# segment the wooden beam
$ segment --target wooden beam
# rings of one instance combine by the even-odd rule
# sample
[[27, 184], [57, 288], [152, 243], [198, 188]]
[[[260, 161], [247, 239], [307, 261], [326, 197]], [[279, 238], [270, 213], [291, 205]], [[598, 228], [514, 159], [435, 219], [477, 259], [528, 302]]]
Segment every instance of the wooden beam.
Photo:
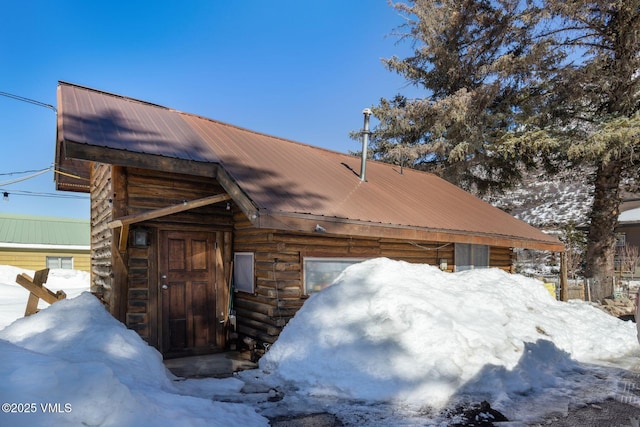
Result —
[[49, 268], [44, 268], [46, 269], [39, 270], [34, 273], [33, 283], [39, 286], [42, 286], [47, 281], [49, 272]]
[[36, 285], [29, 276], [23, 273], [16, 276], [16, 282], [35, 295], [40, 298], [46, 301], [47, 303], [52, 304], [60, 299], [64, 299], [59, 297], [65, 295], [63, 291], [58, 291], [58, 293], [54, 293], [41, 285]]
[[532, 240], [521, 237], [516, 237], [447, 230], [427, 229], [416, 227], [379, 224], [362, 221], [318, 216], [306, 214], [298, 214], [281, 212], [264, 213], [257, 218], [255, 226], [259, 228], [302, 232], [315, 234], [316, 225], [322, 226], [326, 231], [327, 235], [341, 235], [398, 239], [410, 241], [427, 241], [460, 243], [485, 244], [490, 246], [537, 249], [558, 252], [564, 251], [564, 245], [560, 242]]
[[35, 294], [32, 292], [30, 292], [29, 295], [25, 311], [24, 317], [25, 317], [29, 316], [38, 312], [38, 306], [40, 298]]
[[47, 268], [35, 272], [34, 279], [24, 273], [18, 274], [15, 281], [29, 291], [30, 293], [25, 312], [25, 316], [28, 316], [37, 312], [37, 307], [39, 299], [42, 299], [51, 304], [60, 300], [66, 298], [66, 294], [62, 291], [55, 293], [43, 286], [48, 277], [49, 269]]
[[246, 194], [224, 169], [222, 166], [217, 171], [216, 179], [227, 193], [231, 195], [235, 203], [245, 215], [251, 223], [255, 225], [255, 221], [258, 216], [258, 209]]
[[110, 228], [114, 228], [123, 227], [123, 232], [125, 226], [140, 222], [154, 219], [189, 210], [229, 200], [232, 198], [229, 194], [221, 194], [194, 200], [175, 205], [136, 214], [125, 216], [112, 221], [108, 224]]
[[120, 230], [120, 232], [118, 244], [119, 252], [125, 252], [126, 250], [129, 231], [129, 224], [123, 224]]
[[85, 160], [127, 167], [134, 167], [176, 173], [182, 173], [190, 175], [203, 176], [214, 178], [216, 175], [218, 167], [217, 163], [174, 158], [151, 154], [135, 152], [107, 147], [103, 147], [80, 143], [68, 140], [62, 141], [63, 147], [63, 159], [70, 159]]
[[566, 260], [566, 252], [561, 252], [560, 255], [560, 300], [565, 302], [569, 300], [568, 287], [568, 276]]

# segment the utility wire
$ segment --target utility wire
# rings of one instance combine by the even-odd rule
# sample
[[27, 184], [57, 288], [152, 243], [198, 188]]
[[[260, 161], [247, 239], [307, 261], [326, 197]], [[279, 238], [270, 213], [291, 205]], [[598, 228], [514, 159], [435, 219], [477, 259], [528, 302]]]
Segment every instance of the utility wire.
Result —
[[0, 186], [4, 186], [9, 185], [27, 180], [38, 176], [50, 171], [52, 171], [55, 173], [69, 177], [81, 180], [89, 181], [89, 179], [85, 178], [59, 170], [54, 168], [54, 165], [44, 169], [19, 172], [0, 173], [0, 176], [13, 175], [35, 172], [31, 175], [22, 178], [18, 178], [7, 182], [0, 183]]
[[12, 190], [0, 189], [0, 193], [8, 193], [7, 196], [22, 196], [41, 197], [54, 198], [73, 199], [77, 199], [88, 200], [91, 199], [87, 196], [68, 194], [47, 193], [39, 192], [35, 192], [23, 190]]
[[35, 105], [47, 108], [53, 110], [57, 115], [57, 110], [54, 106], [39, 101], [24, 97], [4, 92], [0, 92], [0, 96], [4, 96], [13, 99], [21, 101]]
[[20, 178], [5, 182], [1, 183], [0, 182], [0, 186], [5, 186], [28, 180], [34, 178], [50, 171], [54, 168], [52, 167], [48, 167], [50, 168], [45, 169], [33, 174], [26, 177]]
[[77, 175], [65, 172], [62, 171], [58, 169], [54, 169], [53, 171], [58, 174], [69, 177], [81, 180], [89, 181], [89, 179], [87, 178], [81, 177]]
[[42, 171], [51, 169], [48, 166], [47, 168], [34, 170], [30, 170], [17, 172], [14, 172], [0, 173], [0, 176], [17, 175], [29, 173], [41, 172]]

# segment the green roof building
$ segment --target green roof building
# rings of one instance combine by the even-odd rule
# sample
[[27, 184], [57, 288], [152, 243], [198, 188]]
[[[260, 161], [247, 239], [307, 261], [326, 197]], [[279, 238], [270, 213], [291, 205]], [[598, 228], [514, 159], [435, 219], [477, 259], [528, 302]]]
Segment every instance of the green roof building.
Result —
[[45, 268], [63, 268], [90, 271], [89, 263], [90, 241], [90, 227], [89, 220], [9, 214], [0, 214], [0, 264], [9, 265], [31, 270], [39, 270]]

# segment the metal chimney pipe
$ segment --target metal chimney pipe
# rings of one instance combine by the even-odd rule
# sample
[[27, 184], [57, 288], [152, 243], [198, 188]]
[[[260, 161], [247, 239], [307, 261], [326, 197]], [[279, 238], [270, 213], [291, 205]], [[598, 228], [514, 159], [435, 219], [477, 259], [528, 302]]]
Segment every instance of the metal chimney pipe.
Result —
[[370, 117], [372, 113], [371, 109], [365, 108], [362, 112], [364, 116], [364, 125], [362, 143], [362, 147], [361, 170], [360, 177], [361, 181], [366, 181], [366, 169], [367, 153], [369, 137], [370, 132], [369, 129]]

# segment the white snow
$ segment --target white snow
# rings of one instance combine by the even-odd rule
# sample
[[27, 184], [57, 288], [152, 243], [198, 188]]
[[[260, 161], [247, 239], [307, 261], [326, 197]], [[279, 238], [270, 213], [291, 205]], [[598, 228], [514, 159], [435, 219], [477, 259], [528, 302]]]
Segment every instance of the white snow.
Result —
[[[102, 426], [191, 425], [268, 425], [267, 416], [319, 412], [333, 413], [347, 425], [446, 425], [449, 408], [485, 400], [512, 420], [531, 421], [553, 412], [566, 413], [568, 406], [603, 400], [625, 393], [621, 384], [636, 373], [640, 351], [634, 323], [619, 320], [584, 302], [555, 302], [541, 282], [493, 269], [446, 274], [434, 267], [375, 258], [348, 268], [331, 287], [311, 296], [260, 361], [260, 369], [246, 371], [227, 379], [193, 379], [179, 382], [164, 367], [159, 353], [112, 318], [89, 292], [55, 304], [28, 318], [19, 319], [0, 331], [0, 403], [37, 403], [35, 414], [0, 414], [0, 425], [97, 425]], [[6, 267], [0, 267], [0, 301], [4, 302], [12, 283], [4, 281]], [[52, 415], [39, 405], [54, 404], [59, 411]], [[68, 277], [70, 288], [77, 277]]]
[[543, 176], [534, 174], [525, 179], [522, 183], [518, 184], [507, 192], [486, 197], [487, 201], [535, 227], [555, 229], [560, 225], [569, 223], [584, 224], [588, 222], [588, 213], [593, 199], [586, 180], [574, 175], [567, 175], [549, 179]]
[[[0, 329], [6, 326], [18, 318], [24, 315], [27, 302], [29, 296], [29, 292], [15, 282], [17, 275], [24, 273], [32, 277], [34, 276], [34, 271], [6, 265], [0, 265]], [[77, 270], [59, 269], [51, 269], [49, 273], [47, 281], [44, 286], [55, 293], [60, 290], [64, 291], [68, 298], [72, 298], [84, 292], [89, 290], [89, 273]], [[40, 300], [38, 307], [41, 309], [46, 307], [50, 304]]]
[[[60, 301], [30, 317], [20, 318], [0, 331], [0, 404], [16, 404], [8, 407], [2, 406], [0, 425], [59, 426], [226, 426], [231, 425], [268, 426], [267, 420], [256, 413], [252, 407], [235, 403], [214, 402], [207, 396], [192, 396], [199, 386], [174, 383], [175, 378], [164, 367], [161, 354], [148, 345], [134, 332], [127, 329], [110, 315], [92, 294], [85, 292], [74, 298]], [[3, 282], [0, 286], [3, 311], [11, 305], [5, 302], [5, 291], [9, 296], [9, 301], [21, 300], [10, 281], [5, 283], [6, 277], [14, 277], [15, 267], [1, 266]], [[63, 289], [88, 288], [87, 275], [76, 272], [65, 276], [70, 285]], [[230, 388], [229, 381], [221, 381], [219, 389], [239, 391], [237, 384]], [[12, 312], [23, 314], [25, 301], [16, 302]]]
[[640, 222], [640, 208], [635, 208], [622, 212], [619, 216], [618, 220], [620, 223], [629, 222]]

